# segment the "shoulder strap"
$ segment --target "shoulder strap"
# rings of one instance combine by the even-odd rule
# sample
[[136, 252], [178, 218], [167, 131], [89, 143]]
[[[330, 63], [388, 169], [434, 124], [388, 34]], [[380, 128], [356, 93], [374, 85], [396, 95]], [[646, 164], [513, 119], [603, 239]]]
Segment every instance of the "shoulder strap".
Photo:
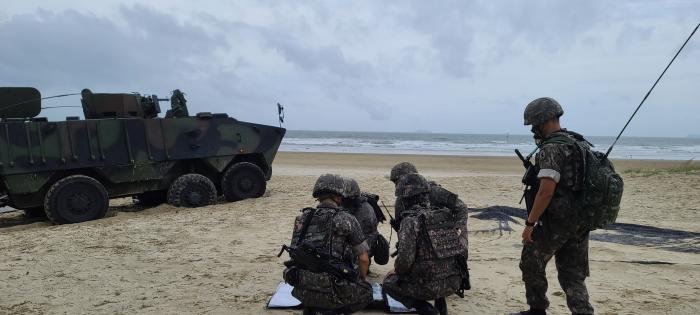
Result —
[[541, 144], [564, 144], [566, 145], [575, 144], [576, 140], [571, 137], [564, 134], [559, 133], [543, 140]]
[[297, 245], [299, 245], [305, 237], [307, 233], [310, 223], [314, 216], [317, 210], [316, 208], [306, 208], [310, 210], [306, 217], [299, 235], [296, 246]]

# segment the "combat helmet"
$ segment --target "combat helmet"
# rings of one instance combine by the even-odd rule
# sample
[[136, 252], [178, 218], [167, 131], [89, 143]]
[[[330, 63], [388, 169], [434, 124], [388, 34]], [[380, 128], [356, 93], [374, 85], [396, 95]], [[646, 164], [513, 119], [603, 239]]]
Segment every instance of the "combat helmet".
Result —
[[401, 162], [392, 167], [390, 174], [390, 180], [395, 183], [397, 183], [398, 179], [407, 174], [412, 173], [418, 173], [418, 172], [416, 168], [412, 163], [408, 162]]
[[360, 197], [361, 195], [361, 191], [357, 181], [352, 178], [344, 178], [345, 182], [344, 192], [342, 196], [342, 197], [348, 199], [356, 199]]
[[395, 196], [401, 198], [406, 198], [422, 194], [428, 194], [430, 191], [430, 187], [426, 179], [422, 176], [416, 173], [410, 173], [400, 177], [396, 185]]
[[314, 186], [312, 196], [316, 198], [323, 194], [334, 194], [339, 196], [343, 196], [345, 192], [345, 181], [342, 176], [335, 174], [322, 174], [317, 180]]
[[539, 125], [551, 119], [561, 117], [564, 113], [564, 112], [560, 104], [552, 98], [547, 97], [543, 97], [534, 100], [527, 105], [524, 112], [524, 125]]

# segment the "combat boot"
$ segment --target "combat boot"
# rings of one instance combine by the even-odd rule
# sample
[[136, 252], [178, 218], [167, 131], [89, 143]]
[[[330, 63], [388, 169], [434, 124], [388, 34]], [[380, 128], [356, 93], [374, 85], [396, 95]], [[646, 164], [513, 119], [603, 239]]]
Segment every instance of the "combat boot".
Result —
[[433, 306], [429, 303], [426, 301], [420, 300], [414, 302], [412, 307], [414, 308], [419, 315], [437, 315], [439, 314]]
[[512, 313], [509, 315], [546, 315], [546, 310], [542, 309], [531, 308], [527, 311], [523, 311], [518, 313]]
[[440, 315], [448, 315], [447, 304], [445, 298], [443, 297], [444, 298], [439, 298], [435, 300], [435, 308]]

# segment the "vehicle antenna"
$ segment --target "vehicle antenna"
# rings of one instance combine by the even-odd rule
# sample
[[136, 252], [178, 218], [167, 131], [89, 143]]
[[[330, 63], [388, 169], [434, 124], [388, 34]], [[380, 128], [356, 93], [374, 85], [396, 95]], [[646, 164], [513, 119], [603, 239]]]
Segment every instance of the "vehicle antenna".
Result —
[[684, 48], [689, 41], [696, 32], [700, 26], [700, 22], [694, 29], [674, 56], [646, 94], [631, 116], [622, 129], [614, 141], [605, 154], [606, 159], [610, 153], [622, 134], [636, 114], [660, 80], [664, 75], [676, 58]]
[[83, 106], [71, 105], [65, 105], [61, 106], [55, 106], [41, 107], [42, 110], [45, 109], [64, 108], [70, 108], [81, 107]]
[[[80, 93], [71, 93], [69, 94], [62, 94], [56, 95], [40, 98], [27, 100], [4, 107], [3, 110], [5, 110], [11, 108], [28, 103], [29, 103], [41, 100], [56, 98], [71, 96], [78, 95], [82, 94]], [[80, 106], [75, 106], [78, 107]]]

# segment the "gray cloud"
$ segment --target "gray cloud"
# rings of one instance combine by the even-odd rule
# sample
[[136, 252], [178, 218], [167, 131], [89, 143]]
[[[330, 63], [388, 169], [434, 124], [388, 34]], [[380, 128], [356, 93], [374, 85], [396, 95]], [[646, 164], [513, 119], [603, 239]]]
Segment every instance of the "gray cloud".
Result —
[[[227, 112], [241, 119], [275, 124], [274, 104], [281, 101], [288, 110], [287, 128], [300, 129], [413, 131], [419, 129], [452, 132], [505, 133], [527, 133], [521, 124], [521, 110], [530, 99], [549, 94], [565, 104], [567, 126], [591, 134], [614, 134], [700, 16], [698, 1], [507, 1], [406, 1], [390, 3], [371, 1], [315, 1], [269, 2], [247, 1], [193, 3], [185, 1], [152, 2], [150, 6], [109, 1], [82, 5], [78, 2], [49, 2], [28, 0], [9, 4], [0, 9], [0, 85], [30, 85], [39, 87], [45, 95], [72, 92], [87, 86], [95, 91], [165, 93], [177, 87], [187, 92], [194, 110]], [[630, 135], [680, 135], [700, 133], [697, 126], [699, 92], [694, 86], [700, 72], [700, 38], [693, 40], [630, 128]], [[57, 101], [78, 104], [77, 98]], [[73, 113], [57, 111], [54, 118]]]

